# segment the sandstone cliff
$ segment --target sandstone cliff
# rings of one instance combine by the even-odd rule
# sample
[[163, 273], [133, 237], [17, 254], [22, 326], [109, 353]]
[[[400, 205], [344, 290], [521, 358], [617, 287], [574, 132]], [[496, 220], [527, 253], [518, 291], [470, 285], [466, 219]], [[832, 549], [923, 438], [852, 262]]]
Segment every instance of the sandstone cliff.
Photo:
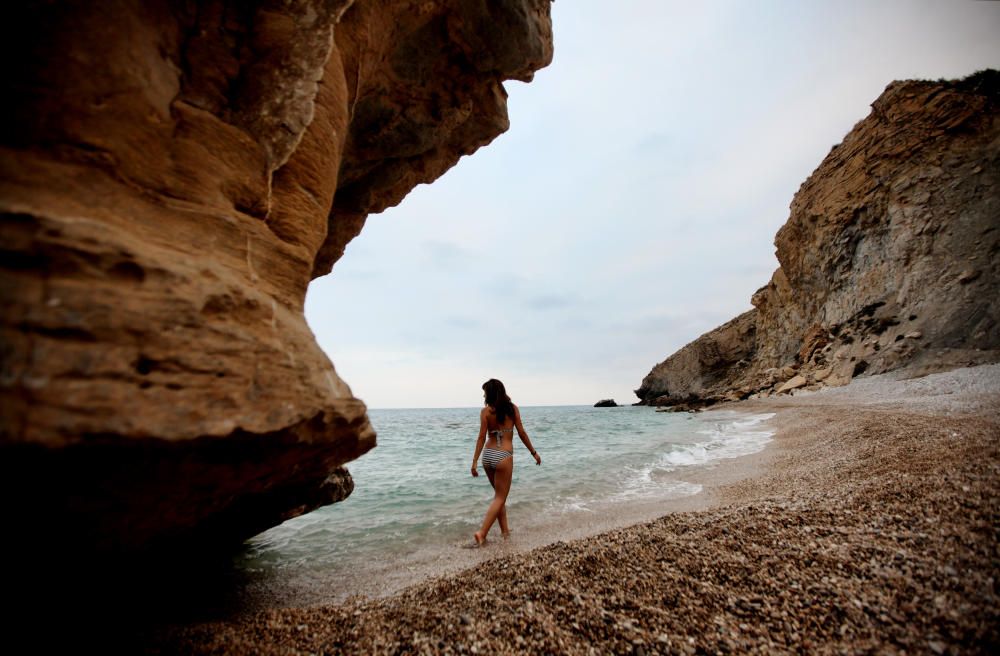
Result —
[[553, 56], [548, 1], [259, 0], [239, 3], [118, 0], [110, 3], [19, 3], [4, 19], [20, 38], [3, 42], [13, 68], [4, 78], [4, 114], [0, 126], [0, 283], [4, 312], [0, 326], [0, 488], [4, 521], [17, 534], [22, 552], [46, 546], [67, 552], [133, 552], [159, 546], [227, 544], [351, 493], [351, 476], [340, 466], [375, 446], [364, 405], [340, 379], [304, 321], [303, 300], [311, 278], [327, 273], [369, 215], [399, 202], [415, 184], [430, 182], [508, 128], [504, 79], [527, 80]]
[[754, 309], [692, 342], [652, 369], [636, 392], [643, 404], [711, 403], [825, 385], [844, 385], [854, 376], [906, 368], [913, 376], [945, 368], [1000, 360], [1000, 72], [985, 71], [959, 81], [892, 83], [872, 106], [872, 112], [836, 146], [794, 196], [789, 219], [775, 237], [778, 268], [769, 283], [752, 296]]

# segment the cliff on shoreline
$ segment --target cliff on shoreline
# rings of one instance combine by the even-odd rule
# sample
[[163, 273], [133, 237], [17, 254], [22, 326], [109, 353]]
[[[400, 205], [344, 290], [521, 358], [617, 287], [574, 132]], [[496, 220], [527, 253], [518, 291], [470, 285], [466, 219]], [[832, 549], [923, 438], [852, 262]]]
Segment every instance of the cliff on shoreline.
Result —
[[903, 369], [917, 375], [959, 366], [1000, 361], [1000, 139], [1000, 72], [988, 70], [957, 81], [909, 81], [892, 83], [872, 105], [872, 111], [830, 153], [794, 196], [789, 219], [774, 238], [779, 266], [768, 283], [752, 296], [753, 309], [686, 345], [652, 369], [635, 392], [643, 405], [700, 405], [848, 383], [854, 376]]
[[328, 272], [370, 215], [396, 204], [417, 184], [428, 183], [509, 128], [503, 80], [528, 80], [553, 57], [549, 0], [517, 0], [498, 5], [447, 0], [419, 4], [390, 0], [258, 0], [242, 3], [123, 0], [111, 11], [97, 3], [25, 3], [11, 9], [6, 21], [22, 38], [3, 44], [16, 67], [4, 80], [4, 121], [0, 121], [0, 289], [5, 310], [0, 325], [0, 495], [5, 522], [18, 536], [5, 546], [24, 554], [53, 549], [61, 554], [130, 553], [155, 547], [207, 549], [235, 543], [290, 517], [348, 496], [354, 484], [343, 465], [376, 445], [366, 410], [321, 351], [302, 314], [309, 280]]

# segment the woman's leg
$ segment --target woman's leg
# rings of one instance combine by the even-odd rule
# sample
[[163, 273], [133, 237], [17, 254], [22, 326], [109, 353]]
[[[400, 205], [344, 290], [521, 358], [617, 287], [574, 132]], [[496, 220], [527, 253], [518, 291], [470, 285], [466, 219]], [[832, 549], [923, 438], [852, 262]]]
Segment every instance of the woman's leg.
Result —
[[479, 531], [474, 534], [475, 541], [482, 545], [493, 523], [497, 520], [504, 507], [510, 488], [513, 465], [513, 458], [509, 457], [500, 462], [496, 468], [492, 479], [495, 491], [495, 496], [487, 511], [482, 525]]
[[[510, 533], [507, 517], [506, 505], [505, 502], [498, 516], [498, 519], [502, 535], [505, 539]], [[487, 474], [487, 476], [491, 484], [495, 490], [496, 486], [494, 479], [495, 477], [495, 470], [490, 468], [484, 468]]]
[[502, 536], [505, 540], [509, 537], [510, 531], [509, 526], [507, 522], [507, 515], [506, 506], [505, 501], [502, 507], [498, 516], [498, 520], [501, 530]]

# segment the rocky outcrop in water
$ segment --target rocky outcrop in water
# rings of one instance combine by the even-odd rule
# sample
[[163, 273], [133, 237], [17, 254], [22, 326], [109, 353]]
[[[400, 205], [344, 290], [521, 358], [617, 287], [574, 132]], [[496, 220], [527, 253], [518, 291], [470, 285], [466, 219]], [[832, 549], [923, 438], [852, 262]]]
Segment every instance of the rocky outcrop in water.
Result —
[[654, 367], [636, 393], [644, 404], [709, 403], [848, 383], [854, 376], [905, 369], [914, 376], [952, 367], [1000, 360], [1000, 83], [998, 71], [985, 71], [959, 81], [892, 83], [872, 106], [872, 112], [835, 147], [793, 198], [789, 219], [775, 238], [780, 267], [752, 299], [754, 309], [702, 336]]
[[399, 0], [260, 0], [242, 3], [124, 0], [109, 8], [99, 3], [20, 3], [5, 18], [22, 40], [4, 42], [8, 61], [18, 61], [3, 81], [5, 104], [0, 125], [0, 288], [5, 311], [0, 324], [0, 487], [4, 519], [23, 538], [21, 552], [45, 545], [63, 552], [131, 552], [159, 546], [231, 544], [285, 519], [349, 495], [353, 483], [342, 465], [375, 446], [365, 407], [338, 376], [303, 319], [303, 301], [310, 279], [328, 272], [369, 215], [399, 202], [414, 185], [429, 182], [508, 128], [503, 79], [527, 80], [552, 58], [549, 0], [403, 2]]

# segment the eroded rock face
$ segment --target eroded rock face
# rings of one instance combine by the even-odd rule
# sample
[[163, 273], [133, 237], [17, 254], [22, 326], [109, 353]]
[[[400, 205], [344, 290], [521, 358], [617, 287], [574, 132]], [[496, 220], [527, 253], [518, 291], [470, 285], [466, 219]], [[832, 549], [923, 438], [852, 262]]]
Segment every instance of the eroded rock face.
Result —
[[[356, 2], [338, 26], [337, 44], [343, 49], [343, 69], [351, 98], [348, 108], [350, 122], [328, 236], [315, 262], [314, 276], [327, 273], [346, 245], [362, 228], [366, 216], [396, 205], [417, 184], [432, 182], [465, 155], [470, 154], [508, 129], [504, 79], [531, 81], [534, 71], [550, 63], [553, 52], [548, 0], [452, 0], [448, 2], [423, 2], [409, 8], [406, 20], [400, 20], [399, 11], [386, 11], [379, 2]], [[387, 3], [409, 7], [412, 3]]]
[[[752, 299], [755, 309], [742, 316], [756, 327], [734, 335], [729, 323], [702, 336], [652, 370], [636, 393], [649, 404], [693, 397], [705, 403], [807, 387], [847, 384], [853, 376], [906, 368], [913, 376], [952, 367], [1000, 360], [1000, 88], [1000, 72], [986, 71], [956, 82], [895, 82], [872, 104], [872, 111], [829, 155], [795, 195], [789, 219], [775, 238], [780, 267]], [[721, 342], [746, 355], [740, 361], [701, 356]], [[790, 386], [786, 382], [800, 375], [806, 384]]]
[[642, 386], [635, 392], [643, 402], [653, 405], [675, 405], [695, 402], [725, 384], [726, 379], [734, 369], [747, 365], [753, 353], [756, 327], [756, 310], [750, 310], [689, 344], [659, 364], [643, 379]]
[[0, 288], [5, 310], [0, 327], [0, 475], [5, 519], [33, 543], [102, 552], [128, 552], [164, 545], [235, 541], [350, 493], [353, 483], [342, 465], [372, 448], [376, 441], [363, 404], [340, 379], [304, 321], [303, 303], [309, 280], [328, 271], [369, 214], [398, 203], [415, 184], [429, 182], [508, 128], [503, 79], [528, 79], [553, 56], [548, 0], [512, 0], [504, 3], [371, 1], [137, 2], [26, 4], [7, 16], [29, 47], [15, 55], [21, 65], [4, 79], [6, 105], [0, 127]]

